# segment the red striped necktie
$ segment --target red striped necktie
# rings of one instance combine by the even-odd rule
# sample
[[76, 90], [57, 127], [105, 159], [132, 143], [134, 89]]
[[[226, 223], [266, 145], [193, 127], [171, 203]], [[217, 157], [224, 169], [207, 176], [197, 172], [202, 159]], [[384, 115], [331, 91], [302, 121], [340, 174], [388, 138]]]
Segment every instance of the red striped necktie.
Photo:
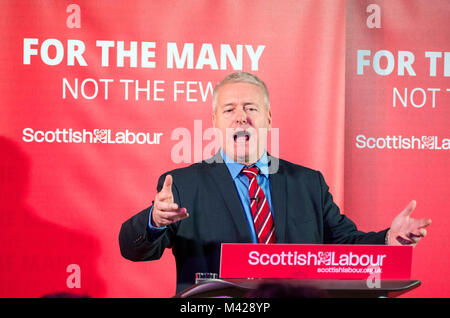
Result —
[[251, 211], [253, 218], [256, 234], [259, 241], [257, 242], [266, 244], [271, 243], [275, 243], [275, 230], [272, 215], [270, 208], [263, 191], [259, 185], [256, 178], [259, 173], [259, 169], [256, 167], [252, 167], [248, 168], [243, 168], [242, 171], [249, 179], [249, 194], [251, 203], [250, 204]]

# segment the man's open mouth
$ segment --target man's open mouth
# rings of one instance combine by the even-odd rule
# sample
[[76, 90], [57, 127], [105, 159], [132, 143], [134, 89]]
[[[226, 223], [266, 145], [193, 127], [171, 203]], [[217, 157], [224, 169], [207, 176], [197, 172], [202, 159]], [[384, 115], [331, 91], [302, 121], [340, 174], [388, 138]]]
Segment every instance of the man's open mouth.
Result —
[[246, 131], [238, 131], [234, 133], [233, 136], [234, 141], [237, 142], [249, 141], [250, 137], [250, 133]]

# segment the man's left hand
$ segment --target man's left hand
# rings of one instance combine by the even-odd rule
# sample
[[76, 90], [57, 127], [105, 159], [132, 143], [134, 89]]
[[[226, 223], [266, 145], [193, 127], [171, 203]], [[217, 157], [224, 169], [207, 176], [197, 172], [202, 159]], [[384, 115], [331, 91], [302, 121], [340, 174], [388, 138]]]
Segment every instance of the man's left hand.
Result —
[[397, 246], [406, 245], [410, 245], [415, 246], [421, 238], [426, 236], [427, 232], [425, 228], [431, 224], [431, 219], [426, 218], [420, 219], [414, 219], [410, 217], [411, 213], [412, 213], [416, 206], [416, 201], [412, 200], [408, 205], [400, 214], [395, 217], [389, 230], [387, 234], [387, 241], [388, 245], [393, 245]]

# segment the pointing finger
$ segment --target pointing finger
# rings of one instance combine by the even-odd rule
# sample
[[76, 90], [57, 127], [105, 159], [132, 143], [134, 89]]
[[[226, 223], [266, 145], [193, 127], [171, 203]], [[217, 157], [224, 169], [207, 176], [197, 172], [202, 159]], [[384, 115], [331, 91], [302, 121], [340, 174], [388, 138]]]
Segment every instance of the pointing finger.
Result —
[[413, 211], [415, 208], [417, 204], [415, 200], [413, 200], [409, 202], [409, 203], [406, 207], [401, 213], [401, 215], [405, 216], [405, 217], [410, 215]]
[[428, 226], [432, 223], [431, 219], [423, 218], [425, 219], [422, 219], [418, 220], [418, 227], [420, 228], [424, 228]]
[[167, 175], [165, 178], [163, 186], [161, 190], [157, 195], [157, 199], [160, 201], [166, 201], [173, 202], [173, 198], [172, 187], [173, 179], [171, 175]]
[[163, 190], [169, 191], [171, 192], [172, 187], [173, 179], [171, 175], [166, 175], [163, 186]]

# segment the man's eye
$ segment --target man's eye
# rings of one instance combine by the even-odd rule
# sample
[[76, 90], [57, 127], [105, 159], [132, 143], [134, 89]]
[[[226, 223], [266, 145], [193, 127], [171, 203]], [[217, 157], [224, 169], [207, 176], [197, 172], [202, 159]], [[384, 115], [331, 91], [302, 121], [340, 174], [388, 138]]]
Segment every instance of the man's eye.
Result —
[[232, 111], [232, 109], [227, 109], [223, 111], [226, 113], [228, 113]]

